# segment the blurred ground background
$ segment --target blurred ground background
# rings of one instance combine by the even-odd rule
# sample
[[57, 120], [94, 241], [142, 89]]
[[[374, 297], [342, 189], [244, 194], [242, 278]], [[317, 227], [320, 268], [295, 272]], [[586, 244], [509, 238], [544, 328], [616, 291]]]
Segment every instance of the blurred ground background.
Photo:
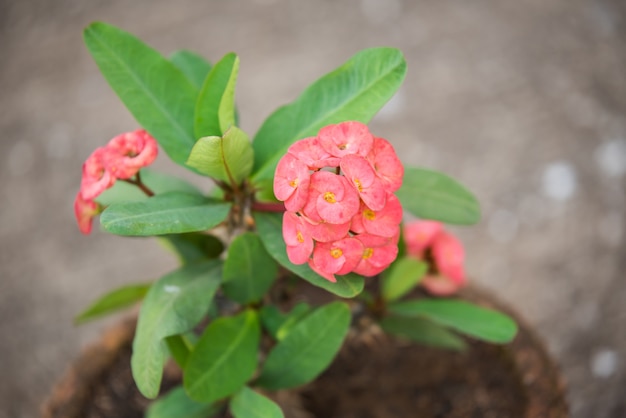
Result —
[[[215, 61], [231, 49], [240, 55], [241, 66], [237, 96], [244, 129], [252, 134], [275, 107], [292, 100], [312, 81], [337, 66], [361, 48], [384, 45], [399, 47], [405, 52], [409, 68], [405, 85], [372, 124], [372, 131], [391, 140], [406, 163], [443, 170], [475, 191], [483, 205], [484, 219], [477, 227], [456, 229], [468, 247], [468, 270], [476, 282], [487, 286], [516, 307], [539, 330], [568, 380], [573, 417], [626, 417], [626, 258], [625, 249], [626, 117], [626, 8], [622, 1], [532, 0], [522, 2], [373, 0], [325, 1], [158, 1], [0, 1], [0, 357], [0, 418], [36, 417], [39, 404], [71, 359], [110, 322], [102, 321], [74, 329], [71, 318], [102, 292], [127, 282], [155, 278], [174, 266], [175, 260], [164, 254], [153, 240], [124, 239], [96, 232], [87, 238], [78, 234], [71, 206], [79, 185], [81, 164], [91, 151], [118, 133], [138, 127], [105, 82], [82, 44], [81, 29], [92, 20], [104, 20], [133, 32], [165, 54], [185, 46]], [[166, 171], [185, 174], [162, 160], [157, 164]]]

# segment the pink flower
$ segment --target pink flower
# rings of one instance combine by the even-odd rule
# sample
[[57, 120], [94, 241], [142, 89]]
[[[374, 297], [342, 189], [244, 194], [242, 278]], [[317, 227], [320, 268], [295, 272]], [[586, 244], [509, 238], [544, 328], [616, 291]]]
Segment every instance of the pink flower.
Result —
[[340, 158], [331, 156], [320, 144], [318, 137], [310, 137], [298, 141], [291, 145], [288, 150], [288, 153], [292, 155], [304, 163], [309, 169], [314, 170], [320, 169], [326, 167], [338, 167], [340, 162]]
[[381, 182], [378, 178], [370, 163], [363, 156], [351, 154], [342, 158], [340, 166], [344, 174], [358, 193], [363, 202], [372, 210], [382, 210], [385, 205], [387, 193]]
[[303, 216], [304, 221], [308, 223], [308, 229], [313, 239], [320, 242], [327, 242], [336, 241], [345, 237], [348, 235], [350, 229], [351, 223], [349, 222], [342, 224], [332, 224], [324, 221], [316, 222], [309, 219], [305, 216]]
[[401, 187], [404, 172], [404, 168], [393, 147], [388, 141], [382, 138], [375, 137], [371, 152], [367, 155], [367, 159], [371, 162], [372, 166], [388, 192], [393, 193]]
[[424, 252], [427, 248], [431, 247], [435, 238], [443, 229], [441, 222], [431, 221], [415, 221], [404, 225], [404, 238], [407, 248], [407, 252], [412, 255], [419, 258], [424, 258]]
[[322, 272], [323, 277], [335, 282], [334, 274], [344, 275], [352, 271], [360, 262], [363, 251], [363, 246], [360, 241], [355, 238], [349, 237], [330, 243], [318, 243], [314, 248], [312, 261], [309, 263], [315, 271]]
[[347, 224], [357, 212], [360, 205], [358, 195], [345, 178], [336, 174], [324, 171], [319, 171], [312, 174], [310, 184], [308, 199], [303, 209], [305, 214], [315, 222], [325, 221], [332, 224]]
[[391, 194], [387, 197], [387, 203], [383, 209], [379, 211], [375, 211], [362, 204], [359, 211], [352, 221], [351, 230], [356, 233], [361, 233], [365, 232], [372, 235], [380, 236], [390, 238], [398, 235], [403, 215], [403, 210], [400, 202], [395, 195]]
[[314, 243], [306, 224], [301, 217], [292, 212], [285, 212], [283, 216], [283, 235], [287, 248], [287, 254], [290, 261], [295, 264], [305, 264], [309, 259], [314, 247]]
[[398, 252], [397, 241], [393, 238], [390, 239], [368, 234], [361, 234], [355, 236], [363, 245], [363, 251], [360, 262], [353, 271], [364, 276], [374, 276], [380, 273], [384, 270], [396, 259]]
[[87, 159], [84, 163], [82, 169], [82, 176], [80, 190], [81, 198], [85, 201], [92, 200], [114, 184], [116, 179], [108, 169], [105, 164], [109, 152], [107, 148], [101, 147], [95, 150]]
[[430, 262], [430, 271], [421, 283], [430, 293], [443, 296], [455, 293], [466, 281], [464, 269], [464, 248], [458, 239], [444, 230], [439, 222], [429, 221], [417, 221], [405, 226], [405, 238], [408, 254]]
[[371, 151], [373, 144], [373, 137], [369, 131], [367, 125], [356, 121], [348, 121], [333, 125], [329, 125], [321, 129], [318, 134], [319, 142], [322, 147], [331, 155], [340, 158], [350, 154], [358, 154], [365, 157]]
[[79, 229], [84, 234], [91, 234], [93, 218], [101, 212], [101, 208], [99, 204], [92, 200], [87, 200], [83, 199], [81, 192], [78, 192], [74, 203], [74, 210]]
[[158, 153], [158, 148], [156, 140], [152, 137], [143, 129], [140, 129], [135, 131], [121, 134], [110, 140], [106, 147], [108, 151], [106, 162], [107, 168], [113, 176], [119, 179], [128, 179], [134, 176], [141, 168], [151, 164], [155, 160]]
[[290, 154], [285, 154], [278, 163], [275, 173], [274, 180], [274, 194], [278, 200], [284, 201], [285, 207], [288, 211], [299, 211], [304, 205], [307, 199], [310, 180], [310, 175], [306, 164]]

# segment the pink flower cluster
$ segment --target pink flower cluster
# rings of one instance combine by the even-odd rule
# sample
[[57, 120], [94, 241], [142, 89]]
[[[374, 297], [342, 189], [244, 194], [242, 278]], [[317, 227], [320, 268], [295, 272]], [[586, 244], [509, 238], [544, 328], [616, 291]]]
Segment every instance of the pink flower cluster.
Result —
[[441, 223], [433, 221], [416, 221], [404, 225], [404, 238], [407, 249], [407, 254], [429, 262], [431, 266], [429, 271], [421, 283], [431, 294], [444, 296], [452, 294], [465, 284], [466, 280], [464, 270], [464, 248], [458, 239], [444, 230]]
[[144, 130], [140, 129], [135, 131], [121, 134], [111, 139], [107, 145], [96, 149], [83, 164], [81, 186], [74, 203], [74, 209], [79, 228], [82, 233], [87, 234], [91, 232], [93, 217], [101, 212], [101, 207], [94, 199], [107, 189], [113, 186], [116, 180], [120, 179], [125, 180], [130, 179], [137, 174], [140, 169], [152, 163], [157, 156], [158, 148], [156, 140]]
[[277, 199], [283, 201], [286, 209], [283, 220], [283, 236], [287, 245], [287, 253], [290, 261], [295, 264], [308, 263], [312, 269], [329, 281], [336, 282], [335, 274], [342, 275], [352, 272], [366, 276], [373, 276], [381, 272], [395, 260], [398, 250], [397, 245], [403, 213], [401, 204], [393, 193], [401, 187], [404, 169], [392, 146], [387, 140], [373, 136], [366, 125], [358, 122], [350, 121], [322, 128], [316, 137], [305, 138], [293, 144], [277, 165], [274, 180], [274, 192]]

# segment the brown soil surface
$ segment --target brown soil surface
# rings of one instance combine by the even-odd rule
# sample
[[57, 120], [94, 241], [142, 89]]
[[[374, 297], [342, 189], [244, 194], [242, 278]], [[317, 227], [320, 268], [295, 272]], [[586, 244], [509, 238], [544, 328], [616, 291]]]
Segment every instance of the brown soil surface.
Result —
[[[283, 391], [273, 395], [284, 409], [286, 418], [386, 418], [390, 417], [509, 418], [568, 418], [564, 389], [556, 367], [547, 356], [544, 347], [522, 322], [520, 333], [510, 345], [500, 346], [471, 341], [467, 351], [460, 353], [425, 347], [387, 337], [377, 328], [368, 327], [366, 333], [352, 331], [346, 343], [332, 364], [316, 381], [295, 391]], [[149, 402], [136, 390], [130, 371], [131, 341], [134, 323], [128, 322], [108, 332], [102, 343], [88, 349], [59, 385], [46, 407], [44, 418], [141, 418]], [[180, 381], [180, 372], [171, 365], [166, 368], [162, 394]]]

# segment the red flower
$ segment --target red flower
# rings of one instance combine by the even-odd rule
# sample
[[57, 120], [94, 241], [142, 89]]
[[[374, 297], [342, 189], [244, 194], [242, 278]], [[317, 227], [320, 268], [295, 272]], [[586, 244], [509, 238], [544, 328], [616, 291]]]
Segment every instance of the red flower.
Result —
[[342, 160], [340, 165], [343, 172], [354, 188], [358, 192], [359, 196], [368, 207], [373, 210], [381, 210], [385, 206], [387, 193], [382, 183], [378, 178], [370, 163], [364, 157], [357, 155], [346, 155]]
[[310, 182], [309, 195], [303, 210], [306, 215], [316, 222], [325, 221], [332, 224], [343, 224], [348, 223], [357, 212], [360, 204], [358, 195], [345, 178], [336, 174], [324, 171], [319, 171], [312, 174]]
[[461, 242], [457, 238], [445, 231], [439, 222], [429, 221], [417, 221], [405, 226], [404, 235], [407, 246], [407, 254], [426, 260], [432, 263], [430, 271], [421, 283], [430, 293], [443, 296], [455, 293], [466, 281], [464, 269], [464, 249]]
[[287, 254], [290, 261], [295, 264], [303, 264], [307, 262], [314, 248], [314, 243], [306, 224], [301, 217], [292, 212], [285, 212], [283, 216], [283, 235], [287, 248]]
[[278, 163], [275, 173], [274, 182], [274, 193], [277, 199], [283, 201], [287, 210], [296, 212], [302, 209], [307, 199], [310, 180], [310, 175], [307, 166], [297, 158], [290, 154], [285, 154]]
[[102, 147], [95, 150], [87, 159], [84, 163], [82, 169], [82, 176], [80, 190], [81, 197], [85, 201], [92, 200], [114, 184], [116, 179], [108, 169], [105, 164], [108, 157], [109, 149]]
[[101, 206], [92, 200], [84, 200], [80, 191], [75, 198], [74, 206], [74, 210], [79, 229], [84, 234], [91, 234], [93, 218], [101, 212]]
[[158, 148], [156, 140], [149, 135], [145, 130], [141, 129], [135, 131], [121, 134], [110, 140], [106, 147], [108, 151], [106, 155], [107, 157], [105, 162], [108, 170], [113, 176], [119, 179], [128, 179], [132, 177], [142, 168], [149, 165], [155, 160], [158, 153]]
[[398, 252], [397, 241], [393, 238], [390, 239], [369, 234], [361, 234], [355, 236], [363, 245], [363, 251], [360, 262], [353, 271], [364, 276], [374, 276], [380, 273], [384, 270], [396, 259]]
[[367, 155], [367, 159], [371, 162], [372, 166], [388, 192], [392, 193], [399, 189], [402, 184], [402, 180], [404, 172], [404, 168], [393, 147], [386, 139], [375, 137], [371, 152]]
[[341, 158], [350, 154], [358, 154], [365, 157], [370, 151], [373, 145], [373, 137], [365, 124], [355, 121], [347, 121], [339, 124], [326, 126], [320, 130], [318, 134], [319, 142], [326, 152], [333, 156]]

